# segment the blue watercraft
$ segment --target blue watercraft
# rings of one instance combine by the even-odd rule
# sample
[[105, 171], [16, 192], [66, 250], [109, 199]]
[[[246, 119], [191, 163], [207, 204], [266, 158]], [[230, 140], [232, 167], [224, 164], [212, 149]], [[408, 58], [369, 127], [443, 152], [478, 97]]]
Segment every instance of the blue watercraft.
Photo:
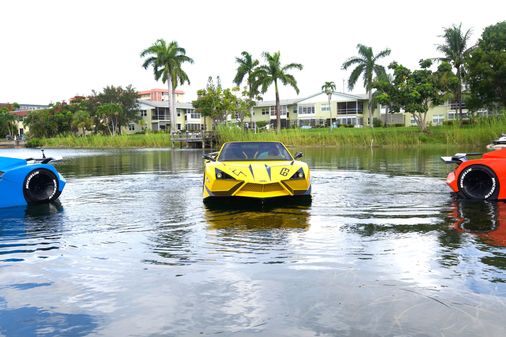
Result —
[[42, 150], [42, 158], [31, 158], [23, 159], [7, 157], [0, 157], [0, 207], [4, 207], [21, 206], [29, 204], [39, 204], [52, 202], [58, 198], [62, 192], [66, 182], [63, 176], [49, 163], [57, 158], [46, 157]]

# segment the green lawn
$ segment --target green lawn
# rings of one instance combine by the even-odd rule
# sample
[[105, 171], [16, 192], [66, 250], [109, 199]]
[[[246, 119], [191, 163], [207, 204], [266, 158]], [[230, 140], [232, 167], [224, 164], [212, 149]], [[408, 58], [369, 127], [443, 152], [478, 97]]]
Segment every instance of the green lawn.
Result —
[[[331, 130], [326, 128], [308, 129], [284, 129], [278, 134], [273, 130], [256, 133], [244, 131], [237, 127], [219, 126], [217, 132], [221, 143], [229, 141], [281, 141], [287, 145], [302, 146], [351, 147], [387, 146], [394, 147], [415, 147], [425, 145], [462, 145], [481, 146], [486, 145], [506, 131], [506, 118], [497, 118], [493, 119], [487, 119], [473, 126], [444, 126], [432, 127], [425, 133], [420, 132], [417, 127], [363, 128], [335, 128]], [[74, 148], [146, 148], [171, 147], [170, 136], [164, 133], [148, 133], [146, 134], [124, 135], [111, 136], [95, 135], [82, 137], [72, 135], [41, 139], [31, 139], [26, 146], [36, 146]]]
[[220, 142], [233, 141], [264, 141], [279, 140], [288, 145], [309, 146], [328, 146], [335, 147], [348, 146], [359, 147], [382, 146], [395, 146], [404, 147], [419, 146], [425, 144], [452, 145], [474, 145], [478, 146], [487, 144], [499, 136], [502, 132], [506, 132], [506, 123], [483, 123], [479, 125], [458, 127], [454, 126], [443, 126], [430, 128], [427, 133], [421, 133], [417, 127], [365, 128], [335, 128], [331, 130], [327, 129], [286, 129], [277, 134], [273, 131], [260, 133], [244, 132], [237, 128], [229, 128], [223, 127], [219, 128]]

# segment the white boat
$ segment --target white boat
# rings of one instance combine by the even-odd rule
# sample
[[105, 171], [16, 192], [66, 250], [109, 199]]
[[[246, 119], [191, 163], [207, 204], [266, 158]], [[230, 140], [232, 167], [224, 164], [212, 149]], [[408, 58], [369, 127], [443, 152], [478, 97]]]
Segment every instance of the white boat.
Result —
[[487, 149], [493, 150], [506, 148], [506, 134], [503, 133], [499, 138], [495, 140], [490, 144], [487, 145]]

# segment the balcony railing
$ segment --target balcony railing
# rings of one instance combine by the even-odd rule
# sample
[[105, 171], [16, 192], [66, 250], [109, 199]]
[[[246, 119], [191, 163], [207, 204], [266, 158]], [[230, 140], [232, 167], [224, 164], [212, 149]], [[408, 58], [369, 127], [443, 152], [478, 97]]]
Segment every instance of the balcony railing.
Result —
[[152, 120], [170, 120], [170, 115], [168, 114], [160, 114], [154, 113], [152, 116]]
[[460, 102], [462, 103], [456, 102], [450, 102], [450, 110], [458, 110], [460, 105], [463, 108], [461, 109], [466, 109], [466, 107], [465, 102]]

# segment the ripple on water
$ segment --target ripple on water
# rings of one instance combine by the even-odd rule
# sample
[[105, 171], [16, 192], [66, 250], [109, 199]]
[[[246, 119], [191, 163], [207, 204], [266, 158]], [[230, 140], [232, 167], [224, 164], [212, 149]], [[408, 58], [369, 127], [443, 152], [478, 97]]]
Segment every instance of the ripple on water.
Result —
[[[38, 308], [31, 311], [41, 318], [66, 320], [62, 312], [82, 314], [87, 334], [120, 335], [171, 335], [192, 336], [201, 334], [246, 335], [250, 334], [271, 335], [362, 335], [375, 330], [381, 335], [432, 332], [454, 323], [476, 333], [482, 323], [492, 335], [501, 328], [495, 320], [504, 307], [505, 288], [505, 245], [500, 234], [503, 229], [500, 204], [479, 210], [452, 201], [442, 179], [418, 176], [397, 176], [360, 171], [312, 170], [313, 201], [310, 206], [280, 206], [255, 209], [216, 209], [204, 207], [201, 198], [201, 157], [188, 167], [195, 158], [164, 169], [168, 154], [158, 157], [146, 150], [146, 160], [161, 159], [152, 167], [143, 167], [141, 158], [121, 162], [122, 172], [110, 171], [91, 176], [75, 167], [59, 206], [43, 210], [23, 209], [1, 213], [0, 238], [0, 314], [14, 315], [16, 308]], [[17, 311], [19, 317], [28, 318], [28, 314]], [[396, 319], [402, 327], [391, 325]], [[60, 325], [48, 323], [53, 329]], [[98, 170], [99, 164], [90, 164]]]

